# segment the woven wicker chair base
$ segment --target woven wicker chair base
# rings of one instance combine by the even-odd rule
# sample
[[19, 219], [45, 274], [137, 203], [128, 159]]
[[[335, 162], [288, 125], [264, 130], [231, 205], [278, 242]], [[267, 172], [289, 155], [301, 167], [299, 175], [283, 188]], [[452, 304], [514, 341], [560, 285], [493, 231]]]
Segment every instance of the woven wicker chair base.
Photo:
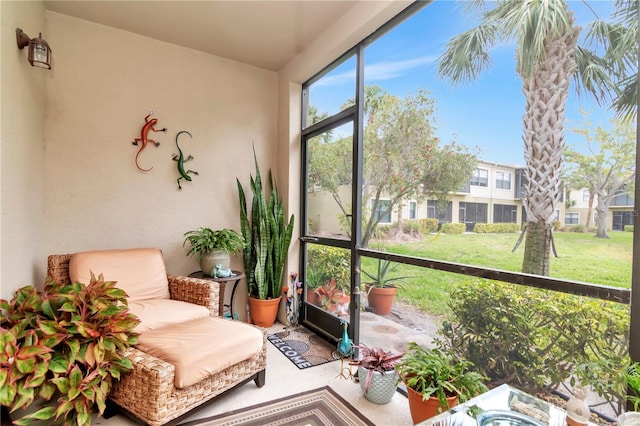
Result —
[[[127, 415], [131, 415], [151, 426], [170, 424], [196, 408], [234, 387], [253, 379], [260, 388], [264, 385], [266, 366], [266, 330], [263, 329], [263, 344], [260, 352], [253, 357], [228, 368], [207, 378], [196, 384], [183, 389], [176, 389], [174, 385], [175, 369], [173, 365], [134, 348], [129, 348], [126, 355], [132, 362], [134, 370], [122, 376], [121, 380], [115, 383], [109, 395], [109, 400], [124, 409]], [[219, 316], [222, 311], [224, 287], [213, 281], [168, 275], [171, 299], [195, 303], [209, 307], [212, 316]], [[70, 284], [68, 268], [72, 254], [48, 256], [48, 276], [61, 283]]]

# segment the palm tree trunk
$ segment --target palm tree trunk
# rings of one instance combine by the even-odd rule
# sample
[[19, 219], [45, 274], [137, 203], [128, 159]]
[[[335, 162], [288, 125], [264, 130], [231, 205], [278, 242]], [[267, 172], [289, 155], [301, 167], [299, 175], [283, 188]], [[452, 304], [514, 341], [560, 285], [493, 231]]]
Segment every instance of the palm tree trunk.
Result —
[[526, 166], [525, 174], [526, 181], [524, 205], [528, 221], [522, 271], [526, 273], [548, 276], [550, 272], [549, 264], [552, 224], [556, 205], [561, 195], [562, 156], [565, 144], [564, 135], [564, 126], [565, 110], [570, 80], [577, 69], [573, 56], [577, 39], [580, 29], [574, 27], [573, 31], [556, 40], [546, 40], [544, 54], [529, 77], [523, 79], [523, 92], [526, 99], [523, 137]]

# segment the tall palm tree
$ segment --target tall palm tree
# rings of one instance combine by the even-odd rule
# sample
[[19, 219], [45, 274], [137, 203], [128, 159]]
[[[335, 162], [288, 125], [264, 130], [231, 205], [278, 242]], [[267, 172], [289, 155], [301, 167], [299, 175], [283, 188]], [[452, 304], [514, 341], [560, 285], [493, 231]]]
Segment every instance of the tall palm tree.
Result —
[[[607, 58], [577, 44], [581, 30], [564, 0], [499, 0], [486, 7], [484, 0], [475, 0], [464, 3], [470, 10], [480, 10], [480, 22], [478, 26], [454, 37], [450, 40], [439, 62], [439, 73], [457, 83], [474, 80], [491, 64], [489, 50], [497, 41], [513, 41], [516, 45], [516, 71], [522, 80], [525, 99], [523, 139], [526, 166], [523, 204], [527, 215], [525, 248], [522, 266], [522, 272], [549, 276], [552, 239], [552, 226], [556, 205], [560, 198], [563, 155], [565, 145], [564, 130], [565, 109], [570, 83], [573, 78], [578, 84], [577, 89], [592, 93], [600, 103], [604, 103], [609, 99], [617, 80], [623, 76], [624, 62], [621, 58], [616, 63], [613, 53]], [[604, 35], [604, 39], [617, 46], [616, 41]], [[614, 66], [620, 66], [615, 76]]]

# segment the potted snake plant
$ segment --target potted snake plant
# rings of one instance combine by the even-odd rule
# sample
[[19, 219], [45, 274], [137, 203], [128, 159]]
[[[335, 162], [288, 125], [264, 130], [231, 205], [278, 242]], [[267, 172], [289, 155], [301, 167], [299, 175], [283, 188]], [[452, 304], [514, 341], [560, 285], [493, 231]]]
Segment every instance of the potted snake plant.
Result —
[[250, 175], [250, 185], [252, 196], [250, 214], [247, 207], [247, 201], [242, 184], [237, 180], [240, 208], [240, 216], [241, 232], [246, 244], [243, 249], [242, 254], [249, 294], [249, 306], [251, 318], [254, 324], [264, 327], [269, 327], [275, 322], [282, 293], [282, 284], [285, 262], [292, 236], [294, 221], [293, 214], [286, 222], [282, 201], [270, 170], [268, 180], [270, 192], [267, 196], [263, 183], [254, 150], [254, 157], [256, 173], [255, 178]]

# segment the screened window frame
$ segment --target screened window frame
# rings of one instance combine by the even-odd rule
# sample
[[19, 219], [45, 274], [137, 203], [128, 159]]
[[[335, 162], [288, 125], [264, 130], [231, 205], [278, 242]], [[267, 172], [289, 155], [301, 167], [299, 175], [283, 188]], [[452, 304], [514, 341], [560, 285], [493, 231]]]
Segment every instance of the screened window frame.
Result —
[[[626, 304], [631, 303], [631, 314], [629, 344], [632, 360], [640, 362], [640, 344], [634, 344], [640, 341], [640, 260], [640, 227], [634, 227], [633, 246], [632, 256], [634, 260], [633, 265], [631, 289], [626, 289], [542, 276], [532, 275], [452, 262], [423, 258], [410, 257], [361, 247], [357, 244], [350, 244], [352, 251], [352, 258], [357, 260], [352, 266], [357, 267], [362, 256], [464, 275], [495, 280], [503, 282], [591, 297]], [[423, 2], [414, 2], [403, 11], [383, 25], [375, 32], [364, 39], [345, 54], [356, 51], [358, 55], [363, 55], [365, 47], [407, 18], [429, 4], [430, 0]], [[362, 149], [363, 107], [356, 96], [357, 119], [354, 123], [356, 139], [355, 143], [358, 148], [354, 154], [354, 167], [362, 168]], [[364, 61], [360, 59], [357, 69], [357, 93], [363, 93], [364, 85]], [[360, 190], [361, 181], [353, 181], [354, 207], [360, 210], [362, 206], [355, 194]], [[634, 200], [640, 199], [640, 174], [636, 174]], [[353, 220], [355, 236], [358, 242], [361, 235], [359, 221]], [[640, 164], [640, 144], [636, 143], [636, 170]], [[303, 84], [303, 88], [332, 66], [333, 63]], [[636, 119], [636, 141], [640, 140], [640, 120]], [[304, 218], [304, 194], [302, 194], [300, 207]], [[302, 162], [302, 176], [306, 176], [305, 162]], [[303, 129], [306, 111], [303, 99]], [[354, 274], [356, 282], [359, 286], [359, 275]], [[358, 343], [357, 330], [353, 340]], [[633, 211], [639, 216], [637, 205]], [[354, 218], [360, 219], [359, 214], [354, 213]], [[301, 272], [304, 264], [301, 256]], [[305, 237], [300, 238], [303, 242]]]

